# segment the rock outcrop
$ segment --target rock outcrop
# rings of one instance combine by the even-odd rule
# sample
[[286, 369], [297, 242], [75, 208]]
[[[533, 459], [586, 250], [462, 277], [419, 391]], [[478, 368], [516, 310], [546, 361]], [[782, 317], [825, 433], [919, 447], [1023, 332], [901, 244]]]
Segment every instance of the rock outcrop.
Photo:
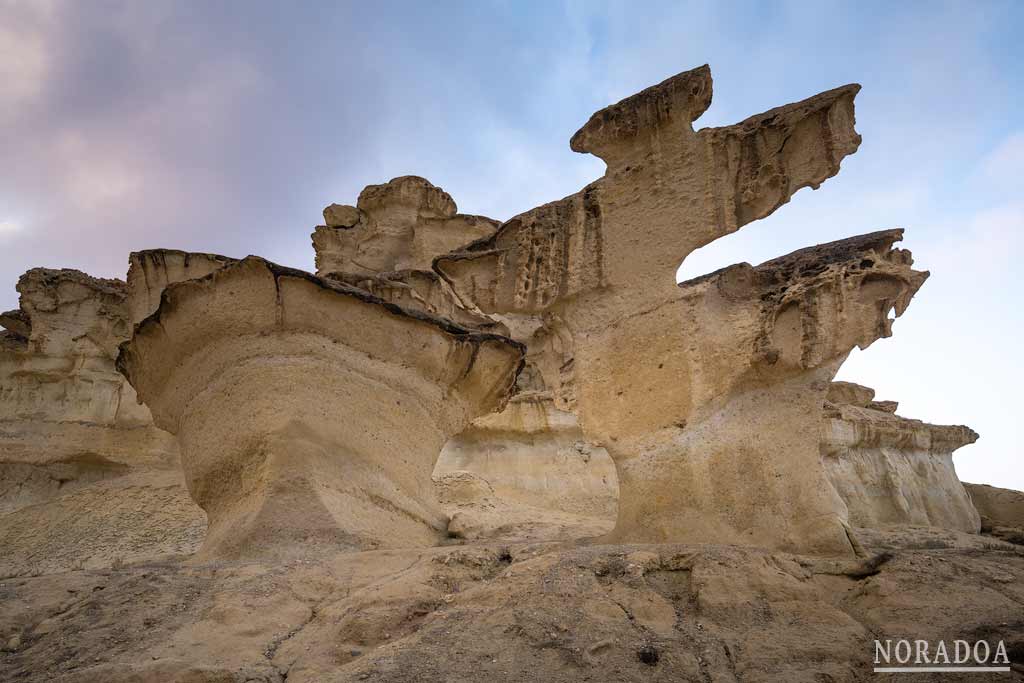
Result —
[[118, 344], [131, 334], [124, 281], [94, 278], [75, 270], [33, 269], [19, 278], [20, 310], [6, 313], [0, 319], [7, 329], [0, 350], [0, 547], [0, 576], [67, 569], [77, 566], [108, 566], [114, 562], [193, 552], [205, 526], [205, 518], [185, 494], [173, 436], [154, 427], [148, 409], [137, 404], [135, 392], [114, 367]]
[[980, 522], [982, 531], [1007, 541], [1024, 545], [1024, 492], [1001, 488], [988, 485], [966, 483], [964, 485], [974, 506], [980, 514]]
[[325, 226], [318, 226], [312, 235], [318, 274], [341, 271], [355, 275], [374, 275], [383, 272], [405, 270], [429, 270], [432, 258], [494, 233], [499, 223], [485, 217], [459, 214], [455, 203], [448, 194], [425, 179], [415, 176], [402, 176], [384, 184], [367, 186], [360, 195], [356, 207], [333, 204], [324, 210]]
[[210, 519], [201, 557], [281, 558], [335, 550], [432, 545], [443, 537], [448, 523], [432, 489], [431, 472], [444, 441], [479, 415], [504, 405], [524, 354], [520, 345], [502, 336], [468, 330], [451, 321], [386, 302], [360, 289], [248, 257], [199, 278], [170, 285], [161, 295], [159, 308], [137, 326], [134, 337], [122, 346], [118, 366], [153, 412], [156, 424], [177, 436], [190, 492]]
[[[362, 223], [357, 234], [362, 244], [375, 245], [374, 267], [368, 268], [352, 251], [337, 253], [322, 227], [313, 235], [319, 276], [357, 287], [391, 303], [447, 318], [471, 329], [507, 335], [527, 346], [527, 359], [505, 411], [481, 417], [447, 443], [436, 466], [435, 476], [444, 492], [456, 480], [447, 475], [475, 475], [492, 493], [470, 504], [446, 507], [452, 516], [451, 534], [476, 538], [515, 535], [522, 537], [564, 536], [570, 528], [578, 534], [604, 529], [608, 516], [615, 514], [617, 487], [613, 465], [604, 449], [586, 442], [572, 409], [574, 402], [571, 361], [565, 343], [541, 315], [484, 315], [467, 298], [460, 298], [437, 272], [413, 268], [388, 272], [376, 268], [408, 263], [419, 268], [429, 267], [432, 260], [481, 236], [458, 226], [471, 217], [491, 235], [498, 223], [481, 217], [455, 216], [442, 224], [439, 217], [454, 215], [455, 205], [448, 194], [422, 178], [406, 177], [366, 188], [360, 196], [360, 211], [373, 214]], [[323, 211], [327, 222], [342, 225], [360, 214], [352, 207], [332, 204]], [[544, 376], [557, 378], [559, 386], [550, 390]]]
[[[606, 448], [616, 463], [620, 487], [619, 520], [611, 539], [653, 541], [729, 541], [826, 552], [850, 552], [842, 504], [828, 486], [818, 456], [817, 434], [826, 387], [848, 351], [889, 334], [888, 311], [895, 305], [899, 314], [925, 276], [911, 272], [908, 254], [888, 249], [899, 233], [885, 232], [804, 251], [754, 268], [743, 264], [677, 288], [673, 275], [684, 258], [695, 249], [771, 213], [802, 187], [815, 187], [838, 172], [841, 160], [860, 146], [854, 127], [853, 100], [860, 86], [849, 85], [750, 118], [733, 126], [693, 131], [692, 122], [710, 106], [712, 85], [707, 66], [676, 76], [595, 114], [571, 140], [573, 150], [598, 154], [608, 165], [605, 176], [576, 194], [510, 219], [493, 235], [434, 262], [460, 295], [488, 314], [543, 315], [560, 338], [569, 340], [575, 404], [585, 436]], [[788, 426], [762, 436], [778, 419]], [[561, 378], [548, 374], [547, 385], [562, 386]]]
[[977, 441], [978, 435], [966, 426], [939, 426], [897, 416], [887, 407], [895, 402], [874, 401], [874, 390], [847, 383], [835, 383], [829, 388], [821, 430], [821, 457], [830, 481], [846, 506], [850, 525], [877, 529], [898, 526], [932, 526], [977, 534], [980, 527], [978, 512], [956, 474], [952, 459], [954, 450]]

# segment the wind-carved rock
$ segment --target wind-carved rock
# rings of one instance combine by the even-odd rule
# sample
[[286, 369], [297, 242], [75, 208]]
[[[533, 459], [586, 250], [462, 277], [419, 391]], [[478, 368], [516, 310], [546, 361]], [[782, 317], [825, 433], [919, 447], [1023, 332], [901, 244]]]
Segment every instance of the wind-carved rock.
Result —
[[850, 526], [880, 529], [900, 525], [933, 526], [977, 534], [980, 527], [979, 514], [956, 474], [951, 457], [954, 451], [977, 440], [979, 435], [966, 426], [933, 425], [895, 415], [889, 409], [895, 402], [874, 400], [874, 390], [840, 381], [829, 386], [821, 430], [821, 456], [830, 481], [847, 507]]
[[157, 425], [177, 435], [190, 493], [207, 512], [211, 524], [200, 555], [207, 557], [286, 557], [326, 550], [434, 545], [445, 532], [447, 521], [432, 489], [431, 470], [445, 440], [477, 416], [504, 406], [523, 358], [522, 346], [504, 337], [468, 329], [447, 319], [387, 302], [360, 289], [250, 257], [227, 263], [206, 276], [171, 284], [161, 293], [158, 310], [137, 325], [133, 338], [122, 346], [118, 366], [151, 409]]
[[888, 249], [899, 233], [882, 233], [795, 254], [754, 268], [744, 264], [680, 289], [673, 278], [679, 265], [692, 251], [774, 211], [802, 187], [815, 187], [838, 172], [841, 160], [858, 148], [853, 101], [860, 86], [848, 85], [751, 117], [737, 125], [693, 131], [692, 124], [710, 105], [712, 89], [710, 70], [706, 66], [678, 75], [596, 113], [571, 140], [573, 150], [597, 154], [608, 163], [605, 176], [571, 196], [507, 220], [493, 236], [435, 260], [435, 267], [460, 295], [488, 314], [545, 315], [570, 342], [576, 406], [585, 435], [605, 446], [616, 463], [620, 486], [619, 519], [611, 539], [634, 541], [704, 541], [750, 543], [800, 551], [850, 552], [843, 504], [828, 483], [818, 457], [818, 424], [827, 385], [849, 350], [889, 334], [888, 310], [901, 312], [924, 276], [910, 270], [909, 254]]
[[234, 259], [218, 255], [202, 253], [193, 253], [168, 249], [156, 249], [130, 253], [129, 268], [127, 275], [127, 303], [132, 325], [138, 324], [158, 309], [163, 292], [169, 285], [188, 280], [201, 278], [234, 262]]
[[356, 207], [333, 204], [324, 210], [325, 226], [316, 227], [312, 237], [316, 253], [317, 273], [342, 272], [373, 275], [384, 272], [406, 270], [429, 270], [432, 259], [437, 255], [449, 252], [477, 239], [493, 234], [499, 222], [480, 216], [458, 214], [456, 204], [448, 194], [425, 179], [415, 176], [402, 176], [384, 184], [367, 186], [360, 195]]
[[[574, 413], [571, 349], [559, 332], [562, 326], [549, 324], [544, 314], [483, 315], [467, 297], [459, 297], [435, 271], [410, 268], [396, 271], [376, 270], [408, 263], [420, 268], [429, 267], [432, 259], [478, 239], [480, 231], [467, 231], [463, 223], [471, 219], [490, 236], [499, 223], [486, 218], [458, 216], [451, 196], [425, 179], [407, 176], [364, 189], [358, 203], [366, 218], [355, 233], [332, 233], [321, 226], [313, 236], [319, 275], [330, 280], [347, 283], [395, 304], [447, 318], [469, 328], [509, 336], [526, 345], [527, 358], [505, 410], [481, 417], [446, 443], [435, 468], [434, 479], [446, 481], [448, 475], [469, 472], [486, 479], [506, 502], [603, 519], [614, 513], [616, 485], [614, 468], [605, 450], [586, 442]], [[352, 235], [362, 245], [375, 245], [374, 259], [359, 261], [352, 242], [344, 253], [335, 250], [335, 243], [326, 238], [333, 234]], [[356, 209], [333, 203], [323, 211], [328, 223], [355, 223]], [[557, 384], [551, 389], [546, 378]]]
[[192, 553], [205, 528], [206, 519], [185, 493], [174, 437], [154, 426], [148, 410], [136, 402], [135, 392], [114, 367], [119, 343], [132, 333], [124, 281], [95, 278], [75, 270], [32, 269], [19, 279], [20, 309], [0, 316], [6, 331], [0, 334], [0, 548], [0, 576], [66, 571], [75, 567], [100, 568], [116, 563]]
[[136, 403], [134, 392], [113, 366], [118, 344], [129, 335], [130, 327], [125, 308], [125, 282], [96, 278], [75, 270], [36, 269], [30, 270], [19, 279], [20, 309], [2, 314], [0, 322], [6, 329], [0, 341], [0, 513], [47, 499], [78, 484], [123, 474], [133, 464], [173, 461], [174, 445], [167, 435], [152, 428], [149, 412]]

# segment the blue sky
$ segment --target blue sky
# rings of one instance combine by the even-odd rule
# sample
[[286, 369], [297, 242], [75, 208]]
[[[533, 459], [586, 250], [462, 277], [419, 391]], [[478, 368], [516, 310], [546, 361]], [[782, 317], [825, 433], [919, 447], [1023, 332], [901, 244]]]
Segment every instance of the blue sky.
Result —
[[1022, 283], [1018, 262], [1024, 246], [1023, 2], [937, 3], [726, 3], [470, 2], [462, 3], [58, 2], [0, 2], [0, 308], [16, 307], [16, 277], [32, 266], [75, 267], [96, 275], [124, 277], [130, 250], [169, 247], [239, 256], [253, 252], [289, 265], [312, 269], [309, 233], [328, 202], [352, 203], [362, 186], [405, 174], [421, 174], [450, 192], [462, 211], [503, 218], [574, 192], [604, 171], [599, 159], [570, 152], [567, 139], [595, 110], [685, 69], [709, 62], [715, 79], [714, 102], [697, 126], [722, 125], [841, 84], [860, 82], [856, 119], [865, 142], [837, 176], [815, 192], [804, 190], [775, 214], [693, 254], [681, 268], [687, 277], [740, 261], [756, 263], [801, 247], [888, 227], [906, 228], [905, 244], [931, 276], [889, 338], [851, 356], [839, 377], [876, 387], [879, 398], [901, 401], [900, 414], [933, 422], [969, 424], [983, 437], [955, 457], [962, 479], [1024, 489], [1020, 439]]

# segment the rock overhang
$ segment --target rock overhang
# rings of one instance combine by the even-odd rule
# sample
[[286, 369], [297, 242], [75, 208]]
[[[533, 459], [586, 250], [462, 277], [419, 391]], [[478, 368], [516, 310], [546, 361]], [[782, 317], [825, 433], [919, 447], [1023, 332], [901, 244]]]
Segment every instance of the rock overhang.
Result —
[[[136, 325], [134, 338], [121, 344], [116, 366], [139, 391], [140, 400], [149, 403], [165, 386], [169, 373], [204, 344], [217, 337], [263, 335], [276, 332], [308, 332], [347, 343], [366, 353], [382, 358], [389, 349], [411, 366], [421, 362], [421, 369], [437, 379], [446, 376], [446, 364], [454, 359], [444, 354], [423, 353], [378, 339], [369, 343], [364, 336], [372, 330], [351, 328], [342, 317], [329, 314], [332, 304], [347, 302], [373, 309], [381, 322], [393, 330], [413, 330], [442, 339], [450, 348], [464, 348], [463, 365], [451, 378], [466, 388], [466, 378], [485, 376], [490, 363], [507, 377], [490, 382], [483, 392], [476, 392], [470, 400], [482, 400], [496, 408], [504, 403], [524, 360], [525, 346], [502, 335], [474, 330], [430, 313], [395, 304], [349, 284], [278, 265], [255, 256], [235, 261], [228, 260], [224, 266], [202, 277], [171, 284], [162, 291], [159, 308]], [[167, 347], [168, 327], [175, 317], [199, 323], [179, 329], [186, 334]], [[149, 341], [164, 345], [157, 363], [146, 363], [143, 357]], [[262, 293], [240, 286], [246, 274], [262, 280]], [[239, 280], [234, 288], [222, 286], [232, 278]], [[193, 302], [211, 299], [205, 307]], [[228, 292], [206, 296], [216, 289]], [[150, 372], [142, 373], [144, 363]]]

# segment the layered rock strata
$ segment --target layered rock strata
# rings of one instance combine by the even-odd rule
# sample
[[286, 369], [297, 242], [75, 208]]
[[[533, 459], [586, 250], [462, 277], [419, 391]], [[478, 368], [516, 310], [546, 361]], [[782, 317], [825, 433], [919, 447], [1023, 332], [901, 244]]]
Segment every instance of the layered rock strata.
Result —
[[19, 279], [20, 309], [0, 315], [5, 331], [0, 337], [0, 541], [0, 576], [64, 570], [77, 566], [108, 566], [113, 562], [192, 552], [205, 526], [205, 516], [190, 501], [184, 489], [173, 437], [154, 426], [148, 410], [137, 404], [135, 392], [114, 367], [118, 344], [130, 334], [131, 324], [126, 304], [126, 287], [123, 281], [95, 278], [74, 270], [32, 269]]
[[523, 357], [522, 346], [502, 336], [466, 329], [446, 319], [386, 302], [360, 289], [250, 257], [228, 264], [203, 278], [173, 284], [163, 291], [158, 309], [137, 326], [134, 337], [122, 346], [118, 366], [153, 412], [156, 424], [177, 436], [190, 493], [209, 516], [210, 524], [201, 557], [287, 557], [340, 548], [359, 549], [432, 545], [445, 535], [447, 519], [437, 502], [430, 475], [443, 443], [476, 417], [504, 405]]
[[828, 478], [848, 509], [848, 522], [853, 526], [879, 529], [902, 525], [938, 527], [973, 533], [980, 530], [979, 514], [956, 474], [952, 458], [953, 451], [978, 440], [978, 434], [966, 426], [934, 425], [894, 415], [895, 402], [874, 400], [874, 390], [846, 383], [833, 383], [828, 392], [821, 429], [821, 456]]
[[[527, 345], [527, 359], [506, 410], [480, 418], [446, 444], [434, 473], [441, 487], [446, 490], [449, 475], [466, 472], [484, 480], [493, 497], [480, 505], [498, 505], [502, 511], [493, 515], [504, 534], [507, 518], [518, 510], [518, 518], [556, 513], [581, 518], [583, 527], [599, 529], [616, 509], [617, 487], [613, 464], [604, 450], [586, 441], [573, 414], [572, 365], [566, 344], [541, 315], [483, 315], [468, 298], [457, 296], [445, 280], [429, 269], [432, 259], [494, 232], [498, 224], [490, 219], [458, 215], [452, 197], [425, 179], [408, 176], [366, 188], [360, 196], [359, 209], [333, 204], [324, 210], [325, 221], [336, 230], [353, 230], [338, 234], [320, 226], [313, 235], [318, 275], [362, 289], [391, 303], [445, 317], [472, 329], [507, 335]], [[360, 245], [376, 245], [372, 261], [358, 255], [355, 241], [345, 250], [338, 250], [330, 235], [358, 238]], [[448, 507], [457, 527], [467, 516], [465, 508]], [[378, 270], [398, 264], [412, 266], [401, 271]], [[551, 390], [544, 377], [555, 377], [560, 385]], [[476, 530], [477, 535], [488, 533], [485, 523]], [[471, 218], [476, 229], [465, 228]]]
[[573, 414], [556, 409], [547, 392], [520, 391], [512, 398], [504, 411], [477, 419], [469, 427], [452, 438], [445, 446], [435, 470], [435, 478], [458, 472], [469, 472], [488, 482], [496, 498], [537, 508], [601, 519], [614, 518], [617, 509], [618, 481], [614, 465], [604, 449], [588, 444]]
[[1024, 545], [1024, 492], [1001, 488], [988, 485], [966, 483], [964, 486], [980, 516], [981, 530], [986, 533], [1016, 544]]
[[172, 437], [154, 428], [147, 409], [136, 404], [135, 394], [114, 367], [117, 346], [130, 329], [125, 310], [125, 284], [121, 281], [94, 278], [75, 270], [32, 269], [19, 278], [20, 310], [5, 313], [0, 320], [6, 328], [0, 348], [0, 470], [3, 474], [0, 512], [9, 512], [98, 480], [119, 476], [134, 466], [172, 464], [176, 454]]

